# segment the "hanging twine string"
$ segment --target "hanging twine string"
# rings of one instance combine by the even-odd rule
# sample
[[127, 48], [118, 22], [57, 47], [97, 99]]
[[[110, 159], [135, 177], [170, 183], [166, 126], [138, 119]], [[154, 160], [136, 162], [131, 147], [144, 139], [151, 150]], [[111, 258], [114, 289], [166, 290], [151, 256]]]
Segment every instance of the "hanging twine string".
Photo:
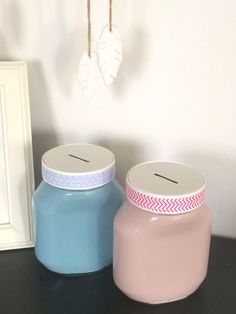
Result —
[[87, 0], [87, 8], [88, 24], [88, 56], [91, 57], [91, 4], [90, 0]]
[[[87, 0], [87, 7], [88, 25], [88, 56], [91, 57], [91, 40], [92, 42], [91, 35], [91, 0]], [[112, 15], [112, 0], [109, 0], [109, 31], [112, 32], [112, 20], [113, 16]]]
[[112, 32], [112, 0], [109, 0], [109, 31]]

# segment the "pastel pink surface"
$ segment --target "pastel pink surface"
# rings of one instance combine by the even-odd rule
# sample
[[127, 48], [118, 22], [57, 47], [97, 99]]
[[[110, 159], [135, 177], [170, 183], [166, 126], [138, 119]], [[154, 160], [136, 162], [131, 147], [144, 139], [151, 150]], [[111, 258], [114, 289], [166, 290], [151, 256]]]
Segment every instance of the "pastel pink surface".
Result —
[[209, 209], [204, 205], [188, 213], [173, 215], [157, 214], [142, 210], [126, 201], [117, 213], [114, 222], [114, 279], [117, 286], [127, 295], [133, 299], [147, 303], [155, 304], [173, 301], [184, 298], [194, 292], [199, 286], [205, 278], [207, 271], [211, 232], [211, 217]]

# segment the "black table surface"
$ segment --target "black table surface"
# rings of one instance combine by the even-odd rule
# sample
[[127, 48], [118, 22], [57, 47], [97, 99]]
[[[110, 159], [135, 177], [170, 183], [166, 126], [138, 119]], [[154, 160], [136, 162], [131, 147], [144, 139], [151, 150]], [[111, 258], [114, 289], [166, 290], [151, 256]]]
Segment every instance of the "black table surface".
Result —
[[35, 258], [33, 249], [28, 249], [9, 251], [4, 251], [0, 253], [0, 314], [62, 314], [135, 314], [230, 314], [236, 314], [236, 240], [213, 237], [212, 240], [208, 274], [204, 282], [196, 292], [184, 300], [161, 305], [149, 305], [136, 302], [127, 297], [115, 287], [112, 277], [112, 271], [111, 267], [90, 276], [70, 277], [53, 273], [44, 268]]

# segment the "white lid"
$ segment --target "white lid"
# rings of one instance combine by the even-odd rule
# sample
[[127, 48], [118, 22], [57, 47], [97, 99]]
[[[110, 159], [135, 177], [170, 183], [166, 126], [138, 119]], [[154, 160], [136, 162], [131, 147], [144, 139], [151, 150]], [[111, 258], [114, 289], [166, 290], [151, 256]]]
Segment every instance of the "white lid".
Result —
[[205, 179], [198, 171], [193, 168], [183, 164], [170, 162], [158, 162], [154, 161], [137, 165], [130, 169], [127, 175], [126, 182], [126, 191], [127, 197], [131, 203], [143, 209], [158, 213], [171, 214], [176, 214], [190, 211], [197, 208], [203, 203], [205, 194]]
[[46, 152], [42, 157], [42, 174], [44, 181], [53, 186], [65, 189], [78, 190], [83, 190], [95, 188], [106, 184], [114, 178], [115, 172], [115, 158], [113, 153], [107, 149], [100, 146], [89, 144], [70, 144], [56, 147]]

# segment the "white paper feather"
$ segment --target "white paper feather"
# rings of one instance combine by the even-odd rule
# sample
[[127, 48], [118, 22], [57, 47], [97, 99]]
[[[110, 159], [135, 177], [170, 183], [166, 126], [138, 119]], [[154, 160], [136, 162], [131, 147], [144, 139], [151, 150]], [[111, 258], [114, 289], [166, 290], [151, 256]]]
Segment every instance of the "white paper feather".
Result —
[[100, 89], [100, 77], [99, 68], [97, 62], [97, 57], [96, 53], [92, 52], [90, 57], [89, 58], [88, 53], [89, 52], [85, 51], [82, 56], [79, 63], [79, 82], [82, 90], [83, 90], [85, 97], [90, 105], [95, 105], [97, 97], [99, 93]]
[[106, 85], [110, 85], [116, 77], [122, 60], [122, 49], [119, 31], [115, 25], [112, 25], [112, 32], [109, 31], [109, 26], [106, 26], [103, 30], [97, 45], [98, 61], [100, 70], [103, 78]]

